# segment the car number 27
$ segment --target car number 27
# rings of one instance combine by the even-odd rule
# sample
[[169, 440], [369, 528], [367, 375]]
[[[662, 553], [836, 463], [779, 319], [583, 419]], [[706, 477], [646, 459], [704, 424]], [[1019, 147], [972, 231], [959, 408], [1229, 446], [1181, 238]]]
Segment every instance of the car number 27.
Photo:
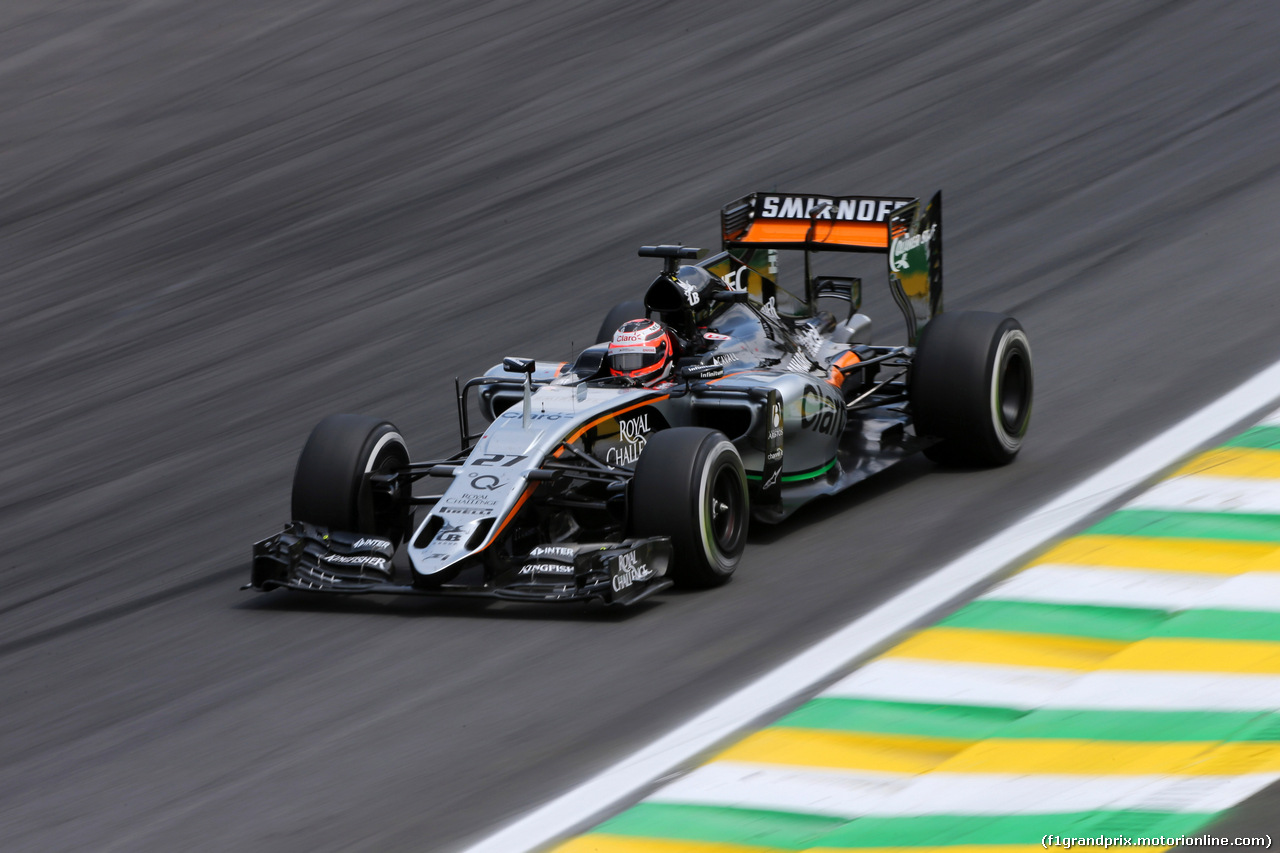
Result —
[[470, 460], [469, 464], [473, 466], [512, 467], [527, 457], [523, 455], [496, 454], [486, 454], [477, 458]]

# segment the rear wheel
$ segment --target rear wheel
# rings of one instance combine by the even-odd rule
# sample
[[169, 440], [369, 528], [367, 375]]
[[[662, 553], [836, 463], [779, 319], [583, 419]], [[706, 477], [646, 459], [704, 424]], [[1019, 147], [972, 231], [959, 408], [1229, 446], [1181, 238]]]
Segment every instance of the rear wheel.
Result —
[[722, 584], [734, 573], [745, 547], [750, 513], [745, 472], [739, 454], [722, 432], [696, 427], [682, 427], [660, 431], [650, 436], [639, 458], [631, 488], [630, 527], [635, 536], [670, 536], [674, 556], [667, 574], [680, 586], [702, 588]]
[[410, 532], [413, 519], [412, 507], [397, 485], [376, 488], [371, 485], [369, 475], [394, 473], [408, 465], [409, 455], [405, 442], [394, 425], [387, 421], [362, 415], [339, 414], [326, 417], [312, 431], [299, 458], [295, 471], [292, 494], [292, 517], [297, 520], [334, 529], [383, 537], [398, 545]]
[[596, 338], [596, 343], [604, 343], [612, 340], [614, 334], [621, 325], [629, 320], [644, 318], [646, 314], [646, 309], [643, 302], [638, 300], [630, 300], [618, 304], [609, 311], [601, 325]]
[[943, 314], [931, 320], [924, 328], [913, 363], [910, 395], [917, 433], [942, 439], [924, 451], [935, 462], [957, 465], [1001, 465], [1010, 462], [1020, 451], [1032, 409], [1033, 379], [1031, 352], [1025, 332], [1016, 319], [997, 313], [972, 311]]

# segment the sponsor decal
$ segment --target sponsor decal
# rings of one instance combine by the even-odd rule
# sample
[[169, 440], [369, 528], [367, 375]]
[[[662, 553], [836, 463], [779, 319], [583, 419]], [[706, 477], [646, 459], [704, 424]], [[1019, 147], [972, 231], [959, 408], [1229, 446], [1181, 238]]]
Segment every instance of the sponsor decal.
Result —
[[785, 196], [767, 196], [763, 198], [759, 214], [761, 218], [804, 219], [869, 222], [885, 222], [893, 211], [907, 204], [904, 200], [856, 197], [837, 199], [833, 198]]
[[[565, 418], [571, 417], [571, 415], [563, 413], [530, 413], [530, 420], [544, 420], [553, 421]], [[501, 414], [500, 417], [507, 418], [523, 418], [522, 411], [509, 410]]]
[[635, 551], [622, 554], [615, 558], [614, 572], [611, 583], [614, 592], [620, 592], [628, 588], [633, 584], [651, 579], [654, 575], [653, 571], [648, 568], [647, 564], [641, 561]]
[[631, 442], [644, 441], [644, 437], [649, 433], [648, 412], [628, 419], [619, 420], [619, 431], [624, 440]]
[[645, 446], [650, 429], [648, 412], [618, 421], [620, 443], [616, 446], [607, 448], [605, 461], [610, 465], [625, 466], [634, 465]]
[[322, 558], [324, 563], [335, 565], [373, 566], [381, 569], [386, 567], [387, 561], [383, 558], [378, 556], [364, 555], [327, 555]]
[[426, 559], [431, 560], [446, 560], [451, 556], [447, 553], [434, 552], [426, 556]]
[[361, 538], [356, 540], [352, 547], [357, 549], [366, 548], [388, 549], [392, 547], [392, 543], [388, 540], [377, 538]]
[[566, 546], [536, 546], [530, 553], [530, 557], [542, 557], [574, 560], [577, 548]]
[[724, 374], [723, 363], [713, 359], [713, 363], [708, 364], [692, 365], [682, 368], [682, 375], [686, 375], [692, 379], [704, 380], [718, 377]]
[[784, 446], [783, 402], [780, 394], [776, 391], [772, 391], [769, 396], [768, 429], [766, 437], [764, 466], [763, 464], [761, 489], [766, 501], [777, 501], [780, 496], [774, 493], [778, 487], [780, 473], [783, 466]]
[[730, 336], [710, 331], [703, 331], [703, 339], [711, 341], [727, 341], [732, 339]]
[[490, 513], [488, 509], [478, 508], [451, 507], [438, 508], [434, 511], [438, 513], [461, 514], [478, 514], [482, 515]]
[[461, 541], [465, 529], [465, 525], [453, 525], [446, 523], [445, 525], [437, 535], [436, 540], [442, 542], [456, 542]]
[[895, 272], [900, 272], [908, 269], [910, 265], [906, 257], [907, 253], [923, 245], [927, 247], [928, 243], [932, 238], [936, 229], [936, 224], [917, 234], [896, 238], [891, 241], [889, 262], [891, 270]]
[[559, 563], [531, 563], [525, 565], [519, 570], [518, 575], [542, 574], [573, 575], [575, 570], [573, 566]]
[[[497, 506], [499, 501], [498, 497], [489, 492], [465, 492], [450, 497], [450, 506], [468, 505], [472, 506], [492, 508]], [[479, 510], [479, 512], [486, 512], [490, 510]]]
[[712, 361], [717, 365], [727, 365], [738, 361], [740, 357], [736, 354], [730, 353], [714, 355]]
[[492, 491], [501, 488], [506, 483], [496, 476], [488, 474], [472, 476], [471, 485], [474, 488], [488, 491]]
[[776, 306], [776, 298], [771, 296], [762, 306], [760, 310], [760, 313], [767, 317], [776, 320], [780, 320]]
[[833, 403], [812, 386], [808, 386], [801, 400], [801, 424], [802, 428], [826, 435], [836, 434], [843, 429], [845, 418], [844, 408]]
[[647, 330], [642, 331], [624, 332], [620, 331], [616, 332], [612, 340], [612, 345], [645, 344], [647, 337]]
[[721, 277], [730, 291], [743, 291], [747, 290], [746, 283], [743, 281], [748, 267], [742, 266]]
[[688, 303], [691, 307], [696, 307], [700, 301], [700, 297], [698, 291], [694, 286], [681, 281], [677, 279], [675, 283], [682, 291]]

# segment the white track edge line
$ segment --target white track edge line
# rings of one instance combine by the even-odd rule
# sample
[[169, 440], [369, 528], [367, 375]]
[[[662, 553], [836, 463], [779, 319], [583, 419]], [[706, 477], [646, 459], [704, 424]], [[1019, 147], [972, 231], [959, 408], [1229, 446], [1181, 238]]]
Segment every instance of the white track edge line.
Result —
[[958, 598], [1141, 483], [1161, 473], [1231, 427], [1263, 412], [1280, 398], [1280, 360], [1248, 380], [933, 573], [638, 751], [465, 849], [464, 853], [530, 853], [588, 827], [606, 812], [731, 737], [796, 696], [814, 689], [936, 610]]

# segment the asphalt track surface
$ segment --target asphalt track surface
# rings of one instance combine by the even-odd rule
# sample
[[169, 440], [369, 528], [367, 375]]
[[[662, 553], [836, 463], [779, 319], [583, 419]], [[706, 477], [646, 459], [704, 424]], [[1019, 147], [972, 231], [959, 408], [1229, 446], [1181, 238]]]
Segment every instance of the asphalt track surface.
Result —
[[[454, 850], [634, 750], [1279, 358], [1276, 324], [1280, 178], [1280, 18], [1267, 2], [792, 4], [413, 3], [408, 0], [21, 2], [0, 5], [0, 345], [5, 407], [0, 454], [0, 850]], [[408, 600], [335, 600], [243, 593], [250, 544], [286, 520], [292, 464], [312, 424], [334, 410], [387, 415], [424, 457], [456, 446], [450, 382], [510, 354], [562, 357], [589, 340], [610, 304], [637, 296], [655, 269], [634, 247], [663, 240], [714, 246], [719, 205], [754, 189], [921, 195], [945, 190], [947, 306], [1012, 312], [1027, 326], [1037, 366], [1037, 401], [1030, 440], [1012, 467], [949, 473], [915, 460], [776, 529], [757, 529], [737, 578], [719, 591], [668, 595], [632, 612]], [[867, 275], [868, 308], [891, 341], [895, 314], [874, 264]]]

